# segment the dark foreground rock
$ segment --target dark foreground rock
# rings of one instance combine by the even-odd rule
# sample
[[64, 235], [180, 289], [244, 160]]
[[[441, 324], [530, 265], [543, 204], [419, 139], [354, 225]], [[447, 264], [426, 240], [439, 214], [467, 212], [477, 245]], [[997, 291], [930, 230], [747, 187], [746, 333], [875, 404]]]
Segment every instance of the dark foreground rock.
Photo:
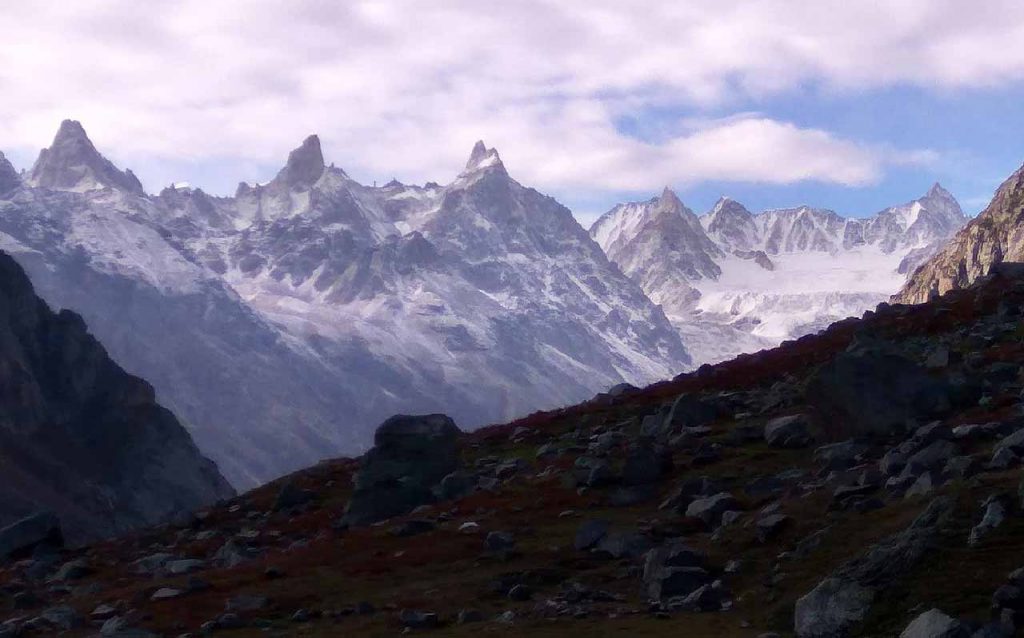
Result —
[[823, 580], [810, 592], [797, 601], [794, 619], [795, 631], [800, 638], [838, 638], [847, 635], [864, 621], [878, 596], [917, 566], [929, 551], [943, 524], [953, 511], [954, 503], [949, 497], [940, 497], [931, 502], [924, 512], [906, 529], [882, 541], [860, 556], [843, 565], [831, 575]]
[[374, 446], [365, 456], [359, 471], [355, 477], [355, 490], [342, 519], [344, 523], [355, 526], [369, 524], [409, 512], [420, 505], [432, 502], [435, 498], [434, 490], [445, 477], [457, 470], [459, 463], [457, 439], [460, 431], [450, 417], [440, 414], [417, 416], [397, 415], [384, 422], [375, 433]]
[[233, 495], [233, 491], [210, 460], [204, 458], [174, 415], [156, 402], [153, 387], [121, 369], [87, 330], [82, 318], [70, 311], [52, 312], [36, 294], [20, 266], [8, 256], [0, 253], [0, 467], [4, 468], [0, 489], [0, 525], [9, 524], [35, 511], [48, 510], [60, 517], [64, 534], [75, 540], [103, 536], [162, 521]]

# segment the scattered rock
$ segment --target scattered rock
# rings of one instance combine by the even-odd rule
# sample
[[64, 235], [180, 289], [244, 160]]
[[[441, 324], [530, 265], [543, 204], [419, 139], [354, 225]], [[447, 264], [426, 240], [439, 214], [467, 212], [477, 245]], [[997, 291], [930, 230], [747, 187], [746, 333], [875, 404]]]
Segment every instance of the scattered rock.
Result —
[[812, 440], [807, 416], [800, 414], [773, 419], [766, 424], [764, 430], [764, 439], [771, 446], [785, 448], [800, 448], [808, 446]]
[[730, 510], [739, 510], [739, 505], [735, 498], [728, 492], [721, 492], [710, 497], [694, 500], [686, 509], [686, 516], [700, 519], [710, 528], [717, 527], [723, 513]]
[[436, 613], [407, 609], [402, 609], [399, 615], [399, 619], [402, 625], [411, 629], [432, 629], [437, 628], [440, 624], [438, 615]]
[[1004, 497], [1000, 495], [993, 495], [986, 499], [982, 505], [983, 511], [983, 515], [982, 519], [970, 532], [968, 543], [972, 547], [978, 544], [993, 531], [1005, 522], [1007, 514], [1006, 502]]

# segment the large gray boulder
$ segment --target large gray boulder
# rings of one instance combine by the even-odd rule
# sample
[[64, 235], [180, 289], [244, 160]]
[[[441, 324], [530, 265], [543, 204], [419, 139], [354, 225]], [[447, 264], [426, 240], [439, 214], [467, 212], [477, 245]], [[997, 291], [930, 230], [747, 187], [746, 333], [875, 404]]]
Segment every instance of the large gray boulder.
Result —
[[28, 552], [41, 545], [47, 545], [53, 547], [63, 547], [63, 535], [59, 519], [53, 513], [43, 512], [22, 519], [0, 530], [0, 559], [5, 559]]
[[943, 525], [953, 512], [955, 502], [949, 497], [939, 497], [932, 501], [908, 528], [879, 542], [863, 554], [844, 564], [796, 602], [793, 626], [798, 638], [841, 638], [848, 635], [863, 622], [877, 598], [907, 573], [916, 567], [931, 549]]
[[869, 348], [858, 351], [841, 353], [811, 376], [806, 393], [808, 402], [824, 417], [823, 422], [829, 424], [828, 433], [834, 439], [880, 434], [884, 435], [904, 430], [912, 423], [942, 415], [950, 409], [950, 394], [947, 384], [929, 375], [926, 369], [897, 354]]
[[434, 489], [447, 476], [459, 468], [458, 438], [460, 431], [451, 418], [441, 413], [417, 416], [397, 415], [385, 421], [376, 431], [373, 448], [367, 452], [355, 477], [355, 489], [342, 520], [349, 525], [365, 525], [406, 513], [419, 506], [434, 501]]

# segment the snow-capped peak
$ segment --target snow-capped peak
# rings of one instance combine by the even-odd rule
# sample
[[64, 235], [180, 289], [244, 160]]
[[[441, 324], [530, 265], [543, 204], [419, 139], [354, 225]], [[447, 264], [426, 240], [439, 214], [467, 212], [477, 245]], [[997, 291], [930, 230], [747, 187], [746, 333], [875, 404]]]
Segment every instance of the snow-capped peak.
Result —
[[712, 210], [701, 218], [702, 224], [709, 236], [729, 251], [748, 251], [754, 248], [758, 243], [758, 231], [755, 224], [753, 214], [740, 203], [730, 198], [723, 196], [717, 201]]
[[30, 186], [78, 192], [107, 188], [113, 188], [136, 194], [143, 194], [142, 184], [130, 170], [121, 171], [99, 153], [78, 121], [64, 120], [60, 127], [50, 148], [43, 149], [33, 167], [29, 179]]
[[278, 174], [274, 181], [295, 190], [300, 190], [309, 188], [318, 180], [325, 170], [325, 164], [318, 135], [309, 135], [299, 147], [290, 152], [286, 165]]
[[465, 169], [463, 174], [469, 174], [489, 168], [494, 167], [504, 168], [497, 150], [493, 148], [487, 148], [483, 141], [477, 141], [466, 164]]

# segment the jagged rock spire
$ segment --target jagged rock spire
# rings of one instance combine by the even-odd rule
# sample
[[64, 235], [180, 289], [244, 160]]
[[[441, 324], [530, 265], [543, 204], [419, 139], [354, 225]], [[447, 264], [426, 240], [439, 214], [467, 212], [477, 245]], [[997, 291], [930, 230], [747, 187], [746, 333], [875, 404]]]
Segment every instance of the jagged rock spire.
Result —
[[98, 152], [79, 122], [65, 119], [60, 126], [51, 146], [41, 152], [32, 169], [29, 179], [30, 185], [58, 190], [85, 191], [101, 188], [114, 188], [136, 194], [143, 194], [143, 188], [136, 176], [129, 170], [121, 171]]
[[483, 141], [477, 141], [466, 164], [464, 173], [470, 173], [492, 167], [504, 168], [497, 150], [493, 148], [487, 148]]
[[319, 138], [315, 134], [307, 137], [299, 147], [291, 151], [285, 166], [278, 174], [274, 180], [293, 189], [302, 189], [311, 187], [321, 176], [325, 169], [325, 165]]

